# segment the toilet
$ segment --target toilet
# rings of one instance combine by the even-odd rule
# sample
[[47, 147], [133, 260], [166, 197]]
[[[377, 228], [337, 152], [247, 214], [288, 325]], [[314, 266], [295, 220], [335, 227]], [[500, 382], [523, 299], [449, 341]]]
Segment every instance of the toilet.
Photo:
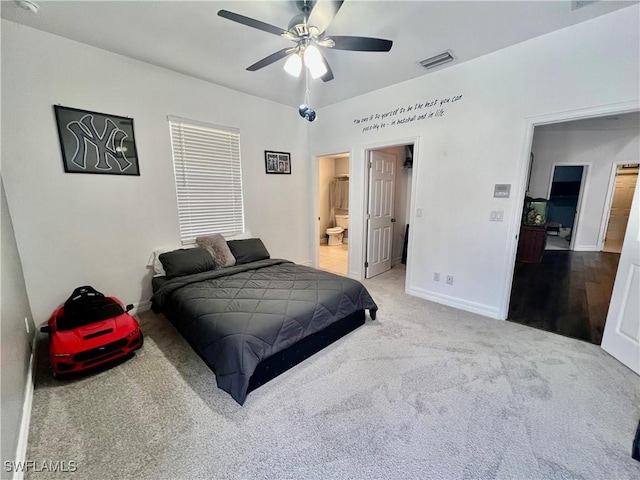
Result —
[[328, 235], [328, 245], [331, 246], [343, 244], [342, 243], [344, 229], [340, 227], [331, 227], [326, 230], [326, 234]]
[[348, 226], [348, 215], [335, 215], [336, 223], [336, 227], [327, 228], [326, 233], [328, 236], [328, 245], [330, 246], [341, 245], [343, 242], [343, 237], [344, 231]]

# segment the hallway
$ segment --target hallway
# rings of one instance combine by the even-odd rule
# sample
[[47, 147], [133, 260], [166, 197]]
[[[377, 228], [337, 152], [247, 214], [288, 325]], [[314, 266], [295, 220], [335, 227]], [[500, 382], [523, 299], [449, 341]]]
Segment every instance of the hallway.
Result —
[[532, 327], [587, 341], [597, 345], [601, 344], [605, 323], [620, 255], [612, 253], [598, 252], [549, 251], [545, 251], [542, 263], [517, 263], [515, 269], [508, 320]]

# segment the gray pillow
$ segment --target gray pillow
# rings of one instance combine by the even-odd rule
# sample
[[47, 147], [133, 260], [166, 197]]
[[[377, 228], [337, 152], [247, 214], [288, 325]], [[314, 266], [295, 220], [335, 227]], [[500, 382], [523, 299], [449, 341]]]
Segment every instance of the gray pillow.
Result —
[[198, 247], [193, 248], [180, 249], [158, 255], [168, 278], [173, 278], [186, 275], [203, 272], [216, 269], [212, 258], [207, 251]]
[[251, 238], [251, 239], [227, 241], [227, 243], [235, 259], [237, 264], [243, 264], [265, 259], [269, 259], [270, 255], [260, 238]]
[[220, 234], [213, 234], [196, 238], [196, 243], [210, 254], [217, 268], [223, 268], [235, 265], [236, 264], [236, 260], [231, 251], [224, 237]]

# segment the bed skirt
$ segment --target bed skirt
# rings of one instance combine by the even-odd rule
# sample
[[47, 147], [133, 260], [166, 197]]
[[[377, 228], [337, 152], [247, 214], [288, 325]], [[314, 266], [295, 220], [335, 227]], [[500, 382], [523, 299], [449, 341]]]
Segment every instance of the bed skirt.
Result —
[[344, 318], [335, 322], [326, 328], [303, 339], [282, 351], [275, 354], [259, 363], [250, 379], [247, 393], [249, 393], [308, 358], [365, 323], [365, 310], [359, 310]]

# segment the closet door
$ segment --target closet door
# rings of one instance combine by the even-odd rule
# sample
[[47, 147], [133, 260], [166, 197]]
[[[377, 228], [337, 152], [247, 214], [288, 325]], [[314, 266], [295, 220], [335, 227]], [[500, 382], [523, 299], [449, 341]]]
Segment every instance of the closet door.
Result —
[[391, 269], [391, 260], [394, 219], [394, 201], [396, 166], [396, 156], [389, 154], [373, 151], [369, 163], [370, 172], [369, 179], [369, 194], [367, 240], [367, 260], [365, 266], [365, 277], [370, 278]]

